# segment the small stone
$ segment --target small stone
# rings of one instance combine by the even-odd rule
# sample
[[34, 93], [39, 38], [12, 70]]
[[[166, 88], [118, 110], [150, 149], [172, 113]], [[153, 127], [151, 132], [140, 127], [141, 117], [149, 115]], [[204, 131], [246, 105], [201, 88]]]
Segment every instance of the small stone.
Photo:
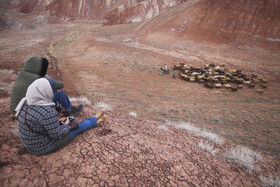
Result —
[[103, 173], [101, 176], [101, 180], [107, 181], [109, 179], [109, 175], [107, 173]]

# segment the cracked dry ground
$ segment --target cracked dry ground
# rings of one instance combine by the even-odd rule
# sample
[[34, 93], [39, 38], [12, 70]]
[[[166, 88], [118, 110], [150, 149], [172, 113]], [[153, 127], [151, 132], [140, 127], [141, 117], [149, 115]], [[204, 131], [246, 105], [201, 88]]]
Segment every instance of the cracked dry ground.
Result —
[[[218, 157], [211, 156], [210, 153], [200, 150], [197, 145], [199, 138], [170, 127], [168, 131], [161, 130], [157, 128], [160, 124], [156, 122], [146, 120], [116, 112], [106, 111], [107, 121], [103, 127], [92, 129], [78, 136], [67, 146], [58, 152], [44, 156], [34, 156], [28, 153], [22, 146], [18, 136], [11, 132], [11, 126], [16, 125], [15, 121], [11, 122], [11, 117], [5, 117], [0, 128], [0, 136], [2, 144], [1, 149], [0, 182], [1, 186], [87, 186], [206, 186], [259, 186], [254, 177], [241, 168]], [[85, 110], [78, 118], [83, 119], [97, 111], [88, 105]], [[9, 101], [1, 99], [1, 105], [7, 107]], [[0, 112], [8, 115], [8, 111], [3, 111], [3, 107]]]

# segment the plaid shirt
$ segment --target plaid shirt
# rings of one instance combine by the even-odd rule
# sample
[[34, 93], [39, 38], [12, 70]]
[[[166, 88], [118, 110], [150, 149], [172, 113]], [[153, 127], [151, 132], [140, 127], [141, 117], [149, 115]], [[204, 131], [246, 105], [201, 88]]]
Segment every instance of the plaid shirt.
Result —
[[[35, 132], [33, 132], [29, 129], [25, 123], [25, 116], [27, 104], [25, 103], [20, 112], [19, 117], [18, 115], [19, 134], [22, 141], [23, 146], [31, 153], [37, 155], [49, 154], [59, 144], [60, 140], [71, 128], [65, 124], [60, 126], [56, 110], [51, 106], [28, 106], [26, 117], [26, 121], [31, 129]], [[37, 132], [41, 134], [45, 134], [48, 136], [40, 135]]]

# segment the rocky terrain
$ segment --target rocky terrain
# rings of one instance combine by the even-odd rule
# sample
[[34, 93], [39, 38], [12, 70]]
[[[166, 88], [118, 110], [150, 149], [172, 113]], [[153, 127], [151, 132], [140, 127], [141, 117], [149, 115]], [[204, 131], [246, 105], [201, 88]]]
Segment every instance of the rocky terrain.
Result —
[[[1, 121], [0, 131], [1, 149], [0, 158], [1, 186], [138, 186], [279, 186], [280, 167], [279, 163], [280, 143], [280, 99], [279, 12], [279, 1], [211, 1], [205, 0], [173, 1], [169, 0], [139, 1], [55, 1], [33, 0], [27, 1], [15, 0], [10, 2], [0, 1], [0, 83]], [[31, 55], [46, 57], [51, 61], [48, 74], [57, 79], [63, 80], [65, 84], [64, 90], [75, 104], [86, 102], [86, 110], [77, 118], [81, 120], [95, 114], [101, 107], [106, 109], [107, 121], [103, 127], [90, 130], [76, 137], [67, 147], [53, 154], [39, 157], [29, 154], [22, 146], [18, 136], [16, 120], [11, 116], [8, 110], [10, 91], [17, 72], [22, 69], [25, 58]], [[188, 67], [202, 67], [207, 64], [224, 67], [230, 72], [238, 70], [242, 71], [242, 78], [257, 74], [259, 79], [268, 81], [262, 93], [258, 92], [259, 84], [253, 89], [244, 84], [236, 93], [224, 88], [208, 89], [203, 84], [186, 81], [177, 73], [176, 79], [171, 79], [171, 75], [162, 74], [160, 69], [166, 63], [171, 70], [174, 65], [184, 64]]]

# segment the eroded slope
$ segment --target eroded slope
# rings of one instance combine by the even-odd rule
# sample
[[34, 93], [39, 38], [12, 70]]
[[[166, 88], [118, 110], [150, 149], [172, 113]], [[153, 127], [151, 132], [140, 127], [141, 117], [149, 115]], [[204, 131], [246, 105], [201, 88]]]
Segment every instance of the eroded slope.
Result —
[[[192, 6], [187, 6], [175, 14], [172, 14], [168, 12], [163, 14], [167, 18], [160, 20], [160, 17], [155, 19], [143, 26], [143, 30], [149, 33], [150, 38], [157, 33], [172, 37], [176, 40], [192, 40], [198, 42], [207, 42], [223, 44], [233, 44], [237, 43], [248, 44], [252, 44], [258, 46], [265, 46], [275, 50], [279, 49], [280, 44], [280, 11], [280, 2], [271, 0], [260, 0], [256, 1], [250, 0], [237, 0], [239, 1], [223, 0], [214, 1], [206, 0], [195, 2]], [[190, 4], [191, 1], [189, 1], [177, 7], [181, 7], [185, 4]]]

